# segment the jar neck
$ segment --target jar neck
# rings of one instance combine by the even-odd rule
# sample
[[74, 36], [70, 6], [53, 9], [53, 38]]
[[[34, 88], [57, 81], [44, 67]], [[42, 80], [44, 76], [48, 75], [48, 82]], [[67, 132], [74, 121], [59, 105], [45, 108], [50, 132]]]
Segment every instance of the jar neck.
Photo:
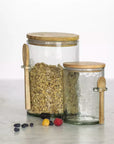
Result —
[[100, 68], [92, 69], [83, 69], [71, 68], [66, 67], [63, 69], [69, 70], [67, 71], [80, 72], [97, 72], [104, 71], [104, 68]]
[[46, 46], [59, 47], [68, 47], [66, 46], [70, 47], [68, 46], [74, 46], [78, 45], [78, 41], [45, 41], [30, 39], [29, 40], [28, 38], [27, 43], [33, 45]]

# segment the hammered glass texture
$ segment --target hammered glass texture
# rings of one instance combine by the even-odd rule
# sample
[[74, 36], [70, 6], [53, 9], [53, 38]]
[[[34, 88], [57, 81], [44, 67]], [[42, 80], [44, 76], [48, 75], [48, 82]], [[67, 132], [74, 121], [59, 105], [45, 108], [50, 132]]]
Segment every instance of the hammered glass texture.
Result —
[[98, 118], [99, 116], [99, 92], [94, 92], [93, 89], [95, 87], [97, 87], [97, 82], [100, 76], [101, 77], [103, 75], [102, 72], [83, 72], [79, 74], [79, 78], [77, 82], [76, 88], [78, 100], [79, 104], [78, 102], [78, 107], [80, 115], [85, 116], [90, 116]]
[[[76, 75], [76, 73], [78, 73], [78, 79], [75, 84], [76, 98], [74, 98], [78, 100], [76, 102], [76, 106], [78, 110], [78, 111], [74, 117], [66, 116], [66, 120], [71, 121], [71, 123], [76, 121], [78, 123], [85, 123], [98, 122], [99, 120], [99, 92], [95, 92], [94, 93], [93, 88], [97, 87], [97, 82], [100, 77], [104, 76], [104, 72], [103, 70], [99, 72], [96, 72], [74, 72], [74, 75]], [[66, 106], [65, 107], [65, 111], [67, 111], [67, 103], [69, 102], [65, 102]], [[68, 71], [68, 73], [72, 73], [72, 71]], [[70, 94], [69, 92], [69, 97], [71, 97]], [[64, 99], [66, 99], [65, 97], [64, 95]], [[64, 87], [65, 89], [65, 86]], [[72, 105], [71, 106], [72, 108]]]

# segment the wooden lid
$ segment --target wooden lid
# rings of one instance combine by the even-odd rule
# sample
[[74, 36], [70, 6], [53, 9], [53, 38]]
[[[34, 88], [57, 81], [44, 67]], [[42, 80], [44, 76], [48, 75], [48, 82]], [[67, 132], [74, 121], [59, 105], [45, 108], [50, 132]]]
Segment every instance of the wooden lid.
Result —
[[71, 68], [84, 69], [91, 69], [104, 68], [105, 66], [105, 64], [104, 63], [96, 62], [66, 62], [62, 64], [65, 66], [63, 67]]
[[30, 39], [36, 40], [47, 41], [75, 41], [79, 39], [79, 35], [69, 33], [65, 33], [53, 32], [39, 32], [37, 33], [31, 33], [27, 34], [27, 38]]

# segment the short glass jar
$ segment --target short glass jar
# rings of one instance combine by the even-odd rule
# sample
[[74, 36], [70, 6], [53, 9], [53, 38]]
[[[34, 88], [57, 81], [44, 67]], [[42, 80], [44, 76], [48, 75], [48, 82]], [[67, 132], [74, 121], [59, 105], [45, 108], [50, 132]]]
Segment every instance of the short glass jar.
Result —
[[29, 73], [30, 81], [30, 91], [31, 107], [28, 111], [29, 114], [37, 115], [38, 116], [42, 113], [48, 113], [54, 115], [59, 115], [63, 114], [63, 62], [68, 61], [78, 61], [79, 59], [79, 51], [78, 42], [79, 36], [74, 34], [63, 33], [45, 32], [41, 32], [37, 33], [31, 33], [27, 34], [28, 41], [27, 39], [27, 41], [29, 49], [30, 59], [30, 69]]
[[97, 87], [97, 83], [99, 78], [104, 76], [104, 69], [105, 65], [104, 63], [92, 62], [70, 62], [62, 64], [65, 66], [64, 72], [64, 121], [68, 123], [75, 124], [94, 124], [99, 123], [99, 92], [95, 92], [94, 89], [95, 88]]

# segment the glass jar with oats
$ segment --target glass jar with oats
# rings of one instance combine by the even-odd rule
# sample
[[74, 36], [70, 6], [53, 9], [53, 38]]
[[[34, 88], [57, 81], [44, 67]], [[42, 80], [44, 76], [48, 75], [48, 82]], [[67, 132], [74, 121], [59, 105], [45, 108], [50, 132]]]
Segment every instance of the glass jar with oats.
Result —
[[28, 84], [27, 83], [28, 80], [25, 80], [25, 96], [26, 108], [28, 113], [31, 114], [38, 116], [42, 113], [48, 113], [55, 116], [62, 115], [63, 113], [63, 62], [70, 61], [78, 61], [79, 59], [79, 49], [78, 44], [79, 36], [75, 34], [64, 33], [52, 32], [40, 32], [36, 33], [31, 33], [27, 34], [27, 39], [28, 37], [27, 43], [29, 43], [24, 45], [28, 47], [29, 57], [29, 63], [27, 67], [24, 63], [24, 69], [28, 69], [29, 73], [27, 76], [28, 76], [29, 80]]

